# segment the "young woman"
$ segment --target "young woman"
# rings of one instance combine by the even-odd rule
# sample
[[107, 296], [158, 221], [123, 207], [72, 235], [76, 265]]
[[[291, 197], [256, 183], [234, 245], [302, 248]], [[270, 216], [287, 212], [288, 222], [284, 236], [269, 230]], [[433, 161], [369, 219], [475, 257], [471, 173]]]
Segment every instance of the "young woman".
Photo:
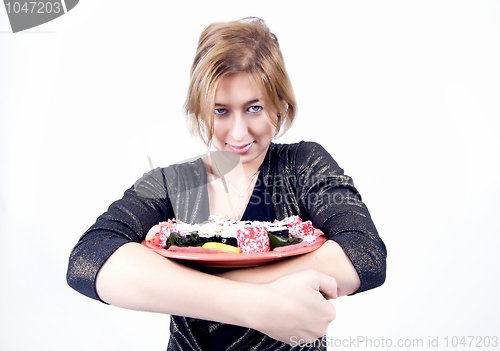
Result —
[[[191, 130], [218, 151], [193, 161], [154, 170], [144, 176], [104, 213], [81, 238], [71, 254], [68, 271], [68, 283], [82, 294], [124, 308], [171, 314], [171, 336], [168, 350], [251, 350], [325, 349], [324, 343], [318, 342], [303, 348], [293, 344], [298, 340], [315, 340], [325, 335], [329, 324], [335, 317], [335, 309], [329, 299], [374, 288], [384, 283], [386, 251], [368, 212], [352, 182], [323, 147], [316, 143], [276, 144], [272, 140], [291, 126], [296, 113], [296, 104], [277, 39], [259, 18], [249, 18], [238, 21], [212, 24], [202, 33], [192, 69], [186, 109]], [[172, 217], [191, 223], [204, 222], [210, 214], [225, 215], [234, 220], [274, 221], [296, 214], [323, 231], [328, 240], [316, 251], [254, 268], [226, 269], [207, 268], [164, 258], [140, 244], [151, 227]]]

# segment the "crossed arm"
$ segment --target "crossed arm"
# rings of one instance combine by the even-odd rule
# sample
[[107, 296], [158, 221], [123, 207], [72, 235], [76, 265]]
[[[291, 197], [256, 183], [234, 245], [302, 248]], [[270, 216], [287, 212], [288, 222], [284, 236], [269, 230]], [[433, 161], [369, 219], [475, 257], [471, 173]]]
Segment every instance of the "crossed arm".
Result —
[[[241, 269], [218, 275], [210, 275], [192, 269], [160, 256], [137, 243], [129, 243], [122, 246], [112, 254], [99, 271], [96, 281], [96, 290], [102, 300], [113, 305], [131, 309], [191, 317], [238, 325], [258, 330], [278, 340], [289, 343], [292, 336], [304, 339], [314, 339], [325, 335], [329, 324], [335, 317], [335, 307], [327, 300], [356, 291], [360, 285], [357, 273], [340, 246], [329, 239], [323, 246], [314, 252], [284, 260], [261, 267]], [[209, 303], [203, 296], [210, 296]]]
[[[198, 318], [242, 326], [258, 330], [278, 340], [289, 342], [292, 335], [300, 339], [315, 339], [325, 335], [329, 324], [335, 317], [335, 307], [327, 300], [355, 292], [367, 290], [382, 284], [385, 278], [385, 247], [379, 238], [365, 206], [355, 198], [356, 191], [346, 177], [336, 176], [306, 187], [304, 194], [312, 190], [337, 201], [331, 211], [323, 211], [323, 207], [313, 208], [311, 218], [331, 238], [322, 247], [313, 252], [260, 267], [241, 269], [218, 275], [210, 275], [189, 268], [158, 255], [140, 244], [143, 239], [144, 230], [170, 217], [172, 209], [166, 193], [164, 181], [165, 175], [160, 171], [153, 171], [111, 207], [81, 239], [72, 256], [68, 273], [68, 282], [76, 289], [89, 296], [125, 308]], [[314, 160], [323, 160], [322, 164], [313, 164], [322, 169], [324, 163], [331, 164], [323, 153], [318, 158], [315, 152], [302, 152], [310, 157], [299, 164], [310, 164]], [[117, 242], [121, 246], [109, 256]], [[339, 170], [328, 174], [344, 174]], [[95, 258], [107, 259], [104, 264]], [[96, 247], [103, 251], [95, 253]]]

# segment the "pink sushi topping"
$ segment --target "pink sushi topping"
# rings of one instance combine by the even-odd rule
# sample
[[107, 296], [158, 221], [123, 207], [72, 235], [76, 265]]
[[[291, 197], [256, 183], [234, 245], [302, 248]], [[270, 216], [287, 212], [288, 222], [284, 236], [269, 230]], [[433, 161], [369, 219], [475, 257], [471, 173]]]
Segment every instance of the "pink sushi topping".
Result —
[[267, 230], [265, 226], [245, 226], [237, 231], [236, 236], [237, 236], [238, 246], [242, 253], [255, 253], [266, 252], [270, 251], [269, 238], [267, 234]]
[[285, 219], [284, 221], [288, 227], [293, 227], [302, 223], [302, 219], [297, 215], [293, 215]]
[[314, 242], [321, 234], [321, 232], [319, 231], [315, 231], [311, 221], [305, 221], [307, 222], [302, 222], [294, 225], [289, 228], [290, 234], [293, 237], [302, 238], [305, 242], [309, 243], [309, 244]]

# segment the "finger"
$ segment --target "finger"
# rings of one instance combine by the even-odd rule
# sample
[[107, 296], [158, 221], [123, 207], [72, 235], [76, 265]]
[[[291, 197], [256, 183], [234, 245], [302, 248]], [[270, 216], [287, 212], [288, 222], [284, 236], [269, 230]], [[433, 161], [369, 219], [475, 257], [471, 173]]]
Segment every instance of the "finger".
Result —
[[326, 299], [335, 299], [339, 296], [339, 292], [338, 285], [336, 279], [328, 275], [322, 273], [318, 273], [318, 289]]

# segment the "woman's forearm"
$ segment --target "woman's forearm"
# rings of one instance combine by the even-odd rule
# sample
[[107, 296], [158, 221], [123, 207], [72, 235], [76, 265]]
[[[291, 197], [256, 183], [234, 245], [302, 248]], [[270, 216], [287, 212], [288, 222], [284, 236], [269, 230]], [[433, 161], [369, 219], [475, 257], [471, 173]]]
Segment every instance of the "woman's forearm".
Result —
[[337, 298], [337, 285], [335, 280], [327, 275], [313, 271], [305, 271], [287, 275], [268, 284], [258, 284], [228, 279], [199, 272], [167, 259], [136, 243], [128, 243], [116, 250], [102, 267], [97, 276], [96, 289], [100, 298], [107, 303], [124, 308], [190, 317], [237, 325], [258, 330], [278, 340], [289, 343], [292, 336], [304, 339], [315, 339], [325, 334], [329, 324], [335, 317], [335, 309], [328, 299]]
[[335, 278], [337, 282], [339, 291], [339, 296], [346, 295], [353, 293], [360, 287], [360, 281], [358, 275], [351, 262], [342, 249], [337, 243], [331, 240], [327, 240], [320, 248], [313, 252], [298, 256], [293, 257], [263, 266], [236, 270], [221, 274], [219, 276], [238, 281], [261, 284], [271, 282], [285, 275], [295, 272], [312, 269]]
[[[106, 262], [100, 270], [96, 280], [96, 289], [99, 296], [103, 301], [113, 305], [129, 309], [161, 313], [213, 320], [226, 323], [241, 325], [247, 322], [241, 317], [247, 313], [234, 297], [252, 291], [256, 285], [233, 281], [202, 273], [179, 264], [172, 260], [166, 259], [137, 243], [128, 243], [119, 248]], [[223, 304], [228, 308], [220, 308]]]

